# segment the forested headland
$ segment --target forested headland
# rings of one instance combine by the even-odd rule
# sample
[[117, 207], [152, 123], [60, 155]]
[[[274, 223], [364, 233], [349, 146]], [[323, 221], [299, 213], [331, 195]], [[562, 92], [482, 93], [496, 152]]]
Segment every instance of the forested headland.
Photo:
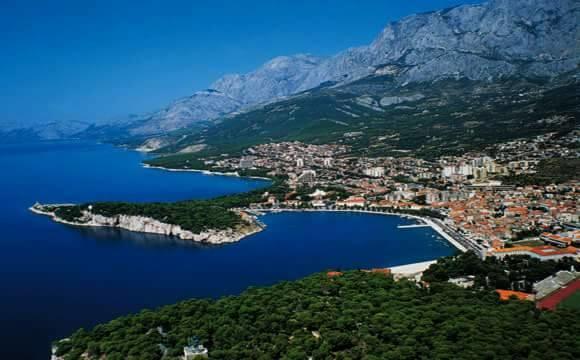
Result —
[[264, 189], [259, 189], [244, 193], [223, 196], [206, 200], [192, 200], [173, 202], [136, 203], [122, 202], [98, 202], [75, 205], [52, 205], [43, 206], [44, 210], [53, 212], [60, 219], [73, 223], [82, 223], [83, 213], [87, 211], [94, 214], [110, 217], [121, 215], [148, 217], [164, 223], [181, 226], [182, 229], [197, 233], [207, 230], [220, 230], [232, 228], [238, 225], [243, 221], [239, 214], [230, 210], [234, 208], [248, 207], [251, 203], [260, 202], [265, 191], [274, 196], [283, 196], [286, 184], [275, 178], [273, 183]]

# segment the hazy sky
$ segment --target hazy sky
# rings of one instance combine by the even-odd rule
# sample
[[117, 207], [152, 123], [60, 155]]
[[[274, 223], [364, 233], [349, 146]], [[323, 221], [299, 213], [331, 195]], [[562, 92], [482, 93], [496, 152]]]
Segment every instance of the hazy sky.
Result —
[[22, 124], [60, 120], [94, 121], [158, 109], [174, 99], [207, 87], [217, 78], [225, 73], [250, 71], [274, 56], [298, 53], [310, 53], [316, 55], [330, 55], [346, 48], [369, 43], [388, 22], [407, 15], [477, 1], [467, 0], [233, 0], [137, 0], [1, 0], [0, 5], [0, 122], [16, 122]]

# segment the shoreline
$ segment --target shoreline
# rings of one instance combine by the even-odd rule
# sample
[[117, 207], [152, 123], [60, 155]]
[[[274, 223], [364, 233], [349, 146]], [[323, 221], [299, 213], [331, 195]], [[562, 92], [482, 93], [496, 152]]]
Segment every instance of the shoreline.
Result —
[[242, 178], [258, 180], [272, 181], [271, 178], [256, 176], [243, 176], [236, 172], [222, 172], [206, 170], [196, 169], [182, 169], [168, 168], [160, 166], [153, 166], [148, 164], [142, 163], [142, 168], [152, 169], [156, 169], [173, 172], [195, 172], [210, 176], [222, 176]]
[[[52, 221], [70, 226], [81, 227], [98, 227], [115, 228], [137, 233], [145, 233], [176, 237], [185, 241], [191, 241], [203, 244], [216, 245], [220, 245], [239, 242], [245, 238], [251, 236], [264, 230], [266, 226], [256, 218], [243, 211], [240, 211], [242, 219], [247, 222], [250, 229], [249, 231], [242, 226], [236, 228], [232, 228], [221, 230], [211, 229], [198, 233], [194, 233], [188, 230], [182, 229], [180, 225], [164, 223], [152, 218], [136, 216], [118, 215], [114, 218], [99, 215], [90, 213], [93, 219], [87, 223], [67, 221], [59, 217], [54, 212], [46, 211], [32, 206], [27, 209], [33, 213], [49, 217]], [[130, 222], [137, 222], [141, 227], [137, 228], [129, 226], [130, 223], [118, 221], [121, 218]], [[94, 221], [95, 217], [102, 221], [101, 223]]]
[[391, 273], [395, 275], [411, 275], [419, 273], [424, 271], [431, 266], [429, 265], [435, 264], [438, 260], [429, 260], [431, 261], [426, 261], [390, 267]]
[[465, 247], [459, 243], [448, 234], [438, 225], [430, 219], [416, 215], [411, 214], [397, 213], [384, 212], [368, 210], [340, 209], [254, 209], [245, 209], [245, 211], [257, 213], [264, 212], [340, 212], [345, 212], [369, 214], [391, 216], [396, 216], [404, 218], [411, 218], [423, 222], [434, 230], [438, 234], [457, 249], [463, 252], [468, 251]]

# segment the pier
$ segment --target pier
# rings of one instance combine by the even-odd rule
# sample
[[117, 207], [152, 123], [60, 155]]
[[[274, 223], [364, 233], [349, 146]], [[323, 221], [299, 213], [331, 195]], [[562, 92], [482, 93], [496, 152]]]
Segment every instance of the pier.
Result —
[[412, 224], [410, 225], [398, 225], [397, 228], [402, 229], [413, 228], [430, 227], [431, 227], [431, 225], [425, 224]]

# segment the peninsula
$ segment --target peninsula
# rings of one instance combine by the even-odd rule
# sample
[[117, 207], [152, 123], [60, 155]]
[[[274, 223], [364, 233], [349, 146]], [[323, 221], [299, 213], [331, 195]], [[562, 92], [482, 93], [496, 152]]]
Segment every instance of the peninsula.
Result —
[[[255, 217], [244, 212], [210, 207], [193, 211], [188, 214], [189, 218], [182, 223], [168, 219], [160, 220], [152, 216], [136, 215], [112, 212], [105, 215], [103, 209], [106, 205], [101, 203], [93, 205], [72, 205], [36, 204], [29, 209], [35, 213], [50, 216], [54, 221], [75, 226], [112, 227], [138, 232], [175, 236], [181, 239], [216, 245], [235, 242], [263, 230], [264, 226]], [[220, 216], [212, 221], [207, 221], [205, 210], [210, 210], [210, 212]]]

